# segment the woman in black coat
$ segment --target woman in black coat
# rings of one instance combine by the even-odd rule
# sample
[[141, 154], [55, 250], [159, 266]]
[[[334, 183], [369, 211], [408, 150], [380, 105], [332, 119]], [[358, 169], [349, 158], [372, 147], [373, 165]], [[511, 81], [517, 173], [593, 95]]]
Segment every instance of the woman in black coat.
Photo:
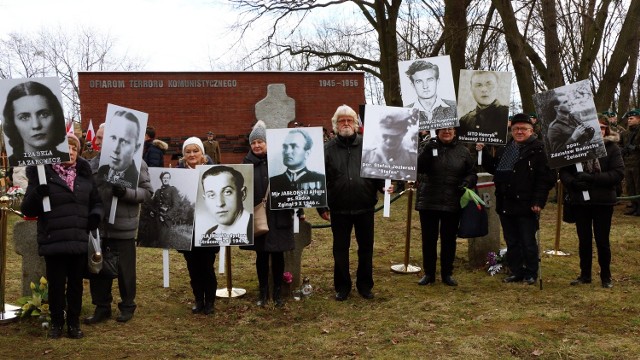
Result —
[[[464, 187], [476, 187], [477, 177], [472, 156], [467, 148], [456, 141], [456, 130], [452, 128], [436, 130], [436, 139], [431, 141], [424, 146], [418, 158], [418, 186], [416, 208], [419, 212], [422, 231], [422, 245], [423, 263], [425, 275], [417, 284], [422, 285], [427, 285], [435, 282], [435, 276], [437, 256], [437, 243], [439, 234], [441, 241], [441, 280], [448, 286], [458, 286], [452, 276], [456, 247], [457, 232], [461, 213], [460, 199], [464, 192]], [[433, 149], [437, 150], [437, 156], [433, 154]]]
[[[75, 339], [82, 338], [83, 334], [79, 326], [79, 318], [82, 306], [83, 279], [87, 266], [88, 232], [97, 228], [103, 212], [102, 205], [92, 174], [89, 163], [78, 156], [77, 152], [80, 147], [78, 139], [73, 134], [68, 134], [71, 161], [61, 164], [45, 165], [46, 184], [40, 184], [36, 166], [29, 166], [26, 171], [29, 182], [21, 209], [26, 216], [38, 218], [37, 229], [38, 252], [45, 260], [51, 318], [50, 338], [58, 338], [62, 336], [65, 310], [68, 336]], [[42, 209], [44, 196], [49, 196], [51, 210], [46, 212]]]
[[[612, 284], [610, 267], [611, 257], [610, 241], [609, 240], [613, 210], [616, 200], [616, 188], [624, 178], [624, 165], [620, 150], [616, 143], [619, 137], [616, 133], [610, 131], [606, 117], [601, 117], [600, 122], [600, 128], [604, 141], [607, 155], [601, 158], [587, 161], [583, 165], [584, 172], [577, 173], [575, 165], [562, 168], [560, 172], [560, 178], [569, 196], [569, 202], [564, 206], [570, 206], [576, 220], [576, 229], [579, 241], [580, 274], [570, 285], [591, 283], [592, 259], [592, 237], [595, 240], [600, 268], [601, 283], [603, 288], [612, 288]], [[588, 190], [589, 200], [585, 202], [583, 192]]]
[[[271, 270], [273, 279], [273, 301], [277, 307], [283, 306], [283, 301], [281, 295], [281, 289], [283, 281], [284, 265], [284, 252], [293, 250], [295, 246], [293, 232], [293, 210], [284, 210], [270, 211], [270, 204], [271, 198], [269, 196], [266, 205], [267, 220], [269, 232], [261, 236], [254, 237], [254, 245], [242, 248], [256, 251], [256, 267], [259, 285], [259, 297], [257, 303], [259, 307], [267, 304], [269, 292], [269, 283], [268, 279], [269, 269], [269, 261], [271, 258]], [[264, 122], [258, 120], [249, 137], [251, 150], [245, 157], [242, 163], [254, 165], [254, 206], [262, 202], [268, 189], [269, 179], [267, 159], [266, 131]]]

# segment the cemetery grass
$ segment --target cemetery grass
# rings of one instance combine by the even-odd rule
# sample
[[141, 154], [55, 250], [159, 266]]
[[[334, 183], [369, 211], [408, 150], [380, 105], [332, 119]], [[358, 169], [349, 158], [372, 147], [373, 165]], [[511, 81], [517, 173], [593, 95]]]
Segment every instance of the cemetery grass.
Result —
[[[102, 324], [82, 327], [86, 338], [50, 340], [35, 319], [0, 325], [0, 350], [4, 359], [45, 358], [86, 359], [209, 359], [366, 358], [495, 359], [632, 359], [640, 354], [640, 306], [638, 300], [640, 277], [640, 256], [638, 241], [640, 218], [623, 216], [624, 204], [616, 206], [611, 239], [613, 254], [612, 268], [614, 280], [614, 289], [601, 289], [594, 255], [594, 283], [571, 287], [568, 283], [578, 275], [577, 241], [573, 225], [563, 223], [559, 250], [571, 253], [567, 256], [542, 255], [543, 287], [501, 283], [506, 274], [489, 275], [484, 268], [469, 268], [466, 239], [458, 239], [454, 275], [460, 286], [453, 288], [439, 282], [429, 286], [416, 285], [422, 274], [397, 274], [390, 271], [390, 266], [404, 261], [407, 203], [404, 197], [392, 204], [391, 217], [385, 220], [380, 212], [376, 214], [376, 239], [374, 259], [375, 300], [363, 300], [354, 289], [346, 302], [335, 302], [332, 284], [331, 236], [329, 228], [314, 229], [312, 241], [303, 254], [302, 274], [309, 277], [314, 288], [314, 295], [299, 302], [288, 297], [285, 308], [259, 308], [254, 305], [257, 294], [254, 253], [233, 248], [233, 286], [247, 290], [246, 297], [216, 300], [214, 316], [191, 315], [192, 297], [185, 263], [181, 254], [170, 251], [170, 288], [164, 288], [162, 278], [162, 253], [160, 249], [138, 248], [138, 277], [137, 310], [133, 319], [124, 325], [112, 319]], [[20, 257], [14, 253], [9, 233], [6, 281], [6, 303], [14, 303], [20, 296]], [[542, 249], [554, 249], [556, 206], [550, 203], [543, 212], [541, 223]], [[420, 228], [417, 212], [412, 211], [410, 264], [421, 266]], [[90, 315], [93, 309], [86, 281], [82, 317]], [[324, 224], [314, 211], [306, 211], [311, 224]], [[118, 291], [114, 282], [114, 319], [117, 314]], [[351, 260], [353, 275], [357, 257], [353, 240]], [[218, 275], [219, 288], [226, 284], [224, 275]]]

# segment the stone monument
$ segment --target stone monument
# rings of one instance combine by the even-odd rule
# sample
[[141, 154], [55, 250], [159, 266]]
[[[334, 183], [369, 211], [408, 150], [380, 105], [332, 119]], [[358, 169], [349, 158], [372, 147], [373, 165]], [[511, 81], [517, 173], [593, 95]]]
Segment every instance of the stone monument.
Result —
[[468, 239], [468, 253], [469, 265], [474, 268], [479, 268], [484, 266], [489, 252], [493, 252], [498, 253], [500, 246], [500, 221], [495, 209], [495, 187], [492, 182], [493, 176], [487, 173], [478, 173], [478, 194], [487, 204], [486, 209], [488, 216], [489, 230], [487, 235], [479, 238], [472, 238]]
[[14, 248], [16, 253], [22, 256], [22, 296], [31, 296], [30, 282], [38, 284], [41, 277], [46, 275], [45, 259], [38, 254], [37, 233], [37, 221], [33, 220], [18, 221], [14, 224], [13, 233]]

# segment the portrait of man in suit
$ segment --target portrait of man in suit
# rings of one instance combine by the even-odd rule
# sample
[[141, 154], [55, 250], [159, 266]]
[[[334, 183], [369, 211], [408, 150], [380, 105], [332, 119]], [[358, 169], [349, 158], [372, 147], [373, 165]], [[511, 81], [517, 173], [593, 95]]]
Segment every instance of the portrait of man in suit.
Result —
[[202, 174], [201, 182], [205, 207], [215, 225], [209, 228], [203, 236], [200, 243], [204, 246], [210, 246], [245, 245], [253, 242], [253, 223], [252, 214], [245, 209], [243, 203], [247, 196], [247, 189], [244, 177], [239, 171], [230, 166], [219, 165], [210, 167]]
[[108, 182], [113, 184], [117, 184], [129, 188], [136, 188], [138, 181], [140, 164], [136, 164], [133, 157], [137, 154], [141, 158], [139, 151], [143, 142], [141, 136], [141, 130], [142, 126], [141, 122], [135, 114], [129, 111], [123, 110], [117, 110], [113, 115], [107, 125], [103, 139], [100, 166], [98, 170], [98, 176]]

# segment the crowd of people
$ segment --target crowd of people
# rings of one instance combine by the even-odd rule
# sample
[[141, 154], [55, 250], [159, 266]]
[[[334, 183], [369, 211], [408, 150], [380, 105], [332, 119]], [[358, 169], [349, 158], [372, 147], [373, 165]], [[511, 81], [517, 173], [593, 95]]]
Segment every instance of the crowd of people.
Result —
[[[148, 127], [142, 144], [141, 125], [134, 113], [119, 111], [112, 115], [119, 120], [119, 130], [104, 139], [105, 123], [99, 126], [94, 143], [99, 148], [106, 141], [114, 142], [109, 164], [100, 166], [100, 151], [87, 160], [78, 155], [83, 148], [75, 134], [66, 134], [70, 160], [44, 166], [47, 184], [41, 184], [35, 166], [27, 167], [28, 186], [22, 208], [24, 215], [38, 217], [38, 252], [45, 258], [52, 323], [49, 335], [53, 338], [62, 337], [65, 321], [69, 338], [81, 338], [80, 313], [82, 302], [82, 283], [87, 261], [87, 232], [99, 229], [104, 248], [119, 253], [117, 282], [120, 298], [116, 320], [123, 323], [131, 320], [136, 309], [136, 237], [140, 204], [155, 197], [171, 197], [170, 173], [159, 174], [164, 187], [154, 193], [150, 183], [148, 166], [163, 166], [163, 144], [155, 139], [155, 129]], [[604, 112], [598, 121], [607, 152], [605, 157], [586, 161], [581, 172], [571, 165], [556, 171], [549, 168], [535, 116], [521, 113], [511, 117], [507, 145], [486, 152], [483, 167], [494, 176], [497, 210], [508, 250], [507, 263], [510, 273], [503, 281], [535, 284], [538, 276], [538, 248], [535, 237], [541, 211], [558, 176], [569, 194], [567, 206], [577, 214], [576, 229], [579, 241], [580, 274], [570, 285], [590, 283], [592, 279], [592, 237], [596, 243], [602, 288], [612, 288], [610, 234], [613, 208], [620, 194], [619, 185], [624, 178], [627, 196], [640, 195], [640, 110], [632, 110], [625, 114], [628, 128], [618, 124], [615, 116]], [[347, 301], [353, 288], [350, 266], [351, 234], [355, 231], [358, 255], [355, 288], [362, 299], [373, 299], [374, 208], [380, 194], [394, 192], [394, 186], [385, 187], [384, 179], [364, 178], [360, 176], [363, 152], [360, 118], [350, 106], [342, 105], [337, 108], [332, 118], [333, 136], [325, 138], [324, 150], [326, 173], [327, 207], [317, 209], [321, 218], [330, 222], [333, 244], [335, 301]], [[422, 230], [422, 251], [424, 275], [417, 284], [425, 286], [436, 282], [437, 242], [440, 238], [440, 280], [449, 287], [459, 285], [453, 276], [457, 232], [461, 211], [459, 200], [465, 188], [476, 187], [477, 167], [469, 148], [457, 141], [457, 127], [436, 130], [436, 137], [422, 142], [417, 163], [418, 179], [416, 209], [419, 213]], [[271, 299], [276, 307], [284, 306], [282, 288], [285, 252], [294, 249], [294, 210], [271, 211], [267, 154], [266, 124], [259, 120], [249, 135], [250, 149], [242, 163], [253, 165], [253, 206], [265, 201], [270, 232], [253, 238], [252, 245], [241, 248], [255, 252], [258, 283], [257, 306], [265, 306]], [[206, 190], [207, 208], [228, 200], [227, 219], [216, 218], [210, 232], [219, 227], [252, 226], [253, 222], [242, 205], [247, 192], [242, 175], [230, 167], [220, 166], [202, 176], [201, 185]], [[28, 84], [10, 93], [12, 99], [4, 109], [5, 119], [17, 126], [6, 128], [12, 147], [33, 153], [43, 144], [22, 142], [17, 139], [22, 130], [20, 116], [32, 113], [46, 124], [56, 121], [58, 115], [47, 92]], [[191, 250], [183, 250], [194, 298], [192, 313], [208, 315], [214, 312], [217, 284], [214, 263], [219, 247], [192, 246]], [[210, 131], [205, 142], [195, 136], [183, 141], [180, 168], [195, 170], [198, 165], [221, 164], [220, 150]], [[84, 324], [96, 324], [112, 318], [113, 277], [93, 276], [90, 280], [91, 299], [95, 308], [92, 315], [84, 319]], [[294, 150], [306, 151], [308, 140], [303, 132], [291, 131], [282, 150], [290, 176], [303, 167], [296, 161]], [[53, 107], [43, 115], [34, 109], [16, 113], [24, 96], [35, 97], [37, 107]], [[634, 198], [627, 214], [640, 216], [640, 200]], [[142, 150], [144, 161], [136, 167], [132, 155]], [[51, 210], [46, 212], [42, 203], [46, 196], [50, 199]], [[60, 142], [59, 136], [52, 132], [49, 141]], [[478, 143], [474, 150], [481, 151], [485, 145]], [[584, 191], [589, 191], [590, 200], [585, 202]], [[297, 212], [301, 221], [305, 213]]]

